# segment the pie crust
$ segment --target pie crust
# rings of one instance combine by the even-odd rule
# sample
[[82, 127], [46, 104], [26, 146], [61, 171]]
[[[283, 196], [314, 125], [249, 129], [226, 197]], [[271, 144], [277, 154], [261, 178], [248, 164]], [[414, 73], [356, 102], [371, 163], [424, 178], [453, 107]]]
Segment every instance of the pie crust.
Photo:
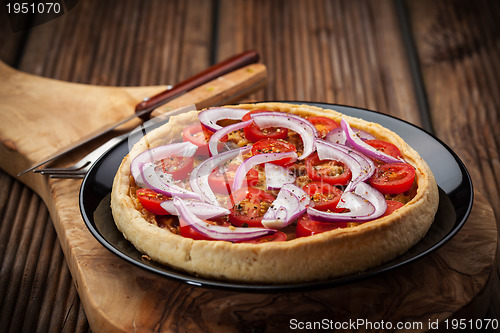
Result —
[[326, 116], [339, 122], [343, 117], [352, 127], [366, 131], [379, 139], [391, 142], [399, 148], [405, 160], [415, 167], [418, 187], [415, 196], [405, 205], [390, 215], [354, 227], [338, 229], [307, 237], [299, 238], [284, 242], [252, 243], [234, 243], [223, 241], [192, 240], [173, 233], [166, 228], [161, 228], [147, 221], [141, 211], [137, 209], [131, 191], [133, 184], [129, 163], [141, 152], [152, 147], [178, 141], [182, 134], [182, 129], [197, 120], [197, 110], [173, 117], [166, 124], [151, 132], [137, 144], [123, 160], [114, 180], [111, 198], [111, 208], [116, 225], [126, 238], [141, 252], [156, 262], [206, 278], [254, 283], [292, 283], [322, 280], [363, 271], [388, 261], [405, 252], [423, 238], [433, 222], [438, 205], [438, 189], [434, 178], [427, 164], [407, 143], [396, 134], [378, 124], [347, 116], [335, 111], [306, 105], [296, 105], [281, 103], [239, 104], [231, 107], [250, 109], [267, 109], [273, 111], [289, 112], [302, 116]]

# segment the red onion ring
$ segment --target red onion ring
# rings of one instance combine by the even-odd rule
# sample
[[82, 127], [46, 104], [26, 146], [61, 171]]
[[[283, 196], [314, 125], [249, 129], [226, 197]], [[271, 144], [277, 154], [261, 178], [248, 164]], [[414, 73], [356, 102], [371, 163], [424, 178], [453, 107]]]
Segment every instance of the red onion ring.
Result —
[[362, 197], [372, 203], [375, 208], [375, 212], [370, 216], [370, 219], [375, 219], [383, 215], [387, 209], [387, 202], [383, 194], [378, 191], [366, 183], [362, 182], [356, 186], [354, 193]]
[[297, 159], [305, 159], [316, 150], [315, 140], [318, 136], [315, 126], [307, 120], [299, 116], [293, 114], [277, 112], [262, 112], [249, 115], [254, 120], [255, 124], [261, 128], [272, 127], [285, 127], [298, 133], [302, 139], [304, 148], [302, 155]]
[[352, 192], [344, 192], [337, 207], [350, 209], [350, 212], [344, 213], [335, 213], [318, 210], [312, 207], [307, 207], [307, 212], [313, 220], [321, 222], [353, 222], [364, 221], [371, 219], [371, 215], [376, 211], [375, 207], [368, 201], [362, 197]]
[[249, 240], [276, 233], [276, 230], [270, 229], [247, 227], [228, 227], [210, 224], [196, 216], [186, 205], [182, 199], [174, 198], [173, 201], [174, 206], [179, 213], [181, 223], [185, 223], [201, 234], [213, 239], [229, 241], [240, 241]]
[[276, 190], [281, 189], [283, 185], [288, 184], [294, 183], [296, 178], [293, 172], [287, 168], [275, 164], [269, 163], [265, 163], [264, 170], [265, 170], [266, 184], [268, 190]]
[[221, 153], [201, 162], [197, 167], [195, 167], [191, 173], [189, 180], [190, 185], [193, 191], [201, 196], [203, 201], [207, 202], [214, 205], [219, 205], [218, 201], [208, 183], [208, 177], [215, 168], [230, 160], [234, 159], [239, 156], [247, 153], [251, 150], [251, 146], [244, 147], [227, 151]]
[[[320, 159], [327, 158], [327, 156], [332, 155], [332, 150], [338, 150], [351, 157], [342, 162], [346, 163], [351, 170], [352, 174], [352, 178], [345, 190], [348, 192], [354, 190], [357, 184], [370, 178], [375, 172], [376, 168], [372, 160], [369, 158], [347, 146], [333, 143], [317, 139], [317, 146], [318, 156]], [[353, 159], [357, 162], [351, 166], [352, 160]]]
[[211, 156], [214, 156], [218, 154], [218, 145], [222, 138], [229, 133], [243, 128], [248, 126], [248, 125], [252, 124], [253, 120], [249, 120], [247, 121], [246, 121], [230, 125], [229, 125], [218, 130], [211, 136], [208, 143], [209, 149]]
[[305, 213], [307, 205], [311, 202], [309, 196], [300, 188], [292, 184], [286, 184], [280, 190], [277, 197], [264, 215], [262, 221], [263, 226], [267, 228], [280, 229], [285, 227]]
[[232, 108], [218, 107], [207, 109], [202, 111], [198, 114], [198, 118], [203, 126], [209, 130], [215, 132], [223, 127], [219, 125], [218, 126], [217, 121], [224, 119], [241, 120], [243, 116], [250, 111], [245, 109]]
[[141, 176], [143, 181], [147, 188], [152, 189], [162, 194], [170, 197], [177, 196], [181, 198], [201, 200], [201, 196], [196, 193], [189, 191], [174, 184], [168, 181], [165, 173], [159, 173], [155, 170], [157, 166], [153, 163], [145, 163], [140, 166]]
[[235, 173], [235, 175], [231, 190], [235, 191], [241, 188], [244, 182], [247, 172], [257, 165], [286, 158], [290, 158], [295, 161], [297, 158], [297, 154], [294, 152], [287, 152], [285, 153], [276, 153], [258, 154], [251, 157], [245, 160], [238, 168]]
[[[220, 206], [212, 205], [208, 203], [199, 201], [189, 200], [185, 200], [184, 202], [187, 209], [188, 209], [195, 215], [201, 219], [208, 219], [230, 214], [229, 210]], [[160, 206], [172, 215], [180, 215], [175, 207], [173, 200], [168, 200], [161, 203]]]
[[135, 157], [132, 161], [130, 165], [131, 173], [136, 183], [140, 187], [147, 187], [143, 180], [141, 170], [143, 166], [147, 163], [153, 163], [157, 161], [161, 160], [170, 156], [176, 156], [189, 157], [193, 156], [196, 152], [197, 146], [189, 142], [184, 142], [180, 143], [176, 143], [165, 145], [160, 146], [149, 149], [141, 153]]
[[[329, 142], [341, 144], [345, 145], [346, 143], [346, 136], [344, 131], [341, 127], [337, 127], [328, 132], [326, 136], [325, 140]], [[360, 139], [364, 141], [368, 140], [375, 139], [375, 137], [368, 133], [364, 131], [357, 129], [353, 129], [353, 130]]]
[[396, 158], [386, 154], [367, 144], [360, 139], [353, 130], [347, 122], [343, 119], [341, 119], [341, 126], [346, 134], [346, 143], [355, 149], [359, 152], [369, 157], [382, 161], [386, 163], [395, 163], [402, 162], [402, 160]]
[[355, 192], [344, 192], [337, 207], [340, 208], [347, 208], [351, 211], [347, 213], [335, 213], [323, 212], [310, 207], [306, 208], [308, 213], [312, 219], [322, 222], [340, 222], [338, 221], [363, 222], [373, 220], [383, 215], [387, 208], [387, 203], [383, 195], [368, 184], [361, 182], [356, 187]]
[[332, 143], [319, 139], [318, 139], [316, 143], [318, 156], [320, 160], [334, 160], [342, 162], [351, 170], [352, 176], [351, 180], [359, 177], [362, 172], [362, 168], [359, 162], [352, 156], [347, 152], [340, 149]]

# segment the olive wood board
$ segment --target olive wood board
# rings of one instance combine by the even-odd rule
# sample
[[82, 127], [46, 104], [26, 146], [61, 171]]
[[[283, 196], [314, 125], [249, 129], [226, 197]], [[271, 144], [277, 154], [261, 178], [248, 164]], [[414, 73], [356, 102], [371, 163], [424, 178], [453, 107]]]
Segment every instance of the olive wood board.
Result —
[[[469, 219], [455, 237], [439, 249], [415, 262], [370, 278], [336, 287], [296, 292], [292, 291], [256, 293], [199, 287], [157, 275], [139, 268], [119, 258], [104, 248], [89, 232], [80, 214], [78, 199], [81, 180], [69, 179], [51, 179], [38, 174], [29, 173], [17, 178], [39, 194], [48, 207], [62, 248], [91, 327], [94, 332], [166, 331], [173, 332], [197, 331], [201, 332], [280, 331], [290, 330], [293, 323], [329, 320], [340, 322], [359, 319], [371, 322], [422, 322], [421, 331], [429, 330], [429, 324], [449, 318], [477, 318], [484, 315], [489, 304], [491, 288], [496, 281], [495, 270], [497, 246], [497, 235], [494, 214], [485, 197], [477, 191]], [[40, 77], [17, 71], [0, 62], [0, 167], [14, 177], [35, 162], [103, 125], [112, 123], [130, 114], [138, 102], [161, 91], [166, 87], [107, 87], [70, 83]], [[188, 104], [195, 104], [199, 107], [233, 102], [264, 85], [266, 72], [263, 64], [255, 64], [226, 75], [224, 79], [212, 81], [170, 102], [155, 112], [159, 113]], [[85, 154], [83, 149], [60, 160], [61, 164], [69, 164]]]

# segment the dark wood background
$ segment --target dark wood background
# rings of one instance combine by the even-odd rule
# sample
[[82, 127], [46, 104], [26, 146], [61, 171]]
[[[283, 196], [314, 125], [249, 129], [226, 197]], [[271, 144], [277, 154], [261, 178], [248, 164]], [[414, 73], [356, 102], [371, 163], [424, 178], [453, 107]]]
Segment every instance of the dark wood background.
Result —
[[[465, 163], [472, 177], [475, 191], [487, 199], [498, 218], [500, 214], [500, 118], [500, 2], [492, 0], [469, 1], [435, 0], [412, 1], [374, 0], [334, 1], [326, 0], [275, 0], [190, 0], [184, 1], [80, 0], [69, 12], [47, 23], [18, 31], [12, 30], [6, 15], [4, 0], [0, 12], [0, 59], [13, 67], [32, 74], [74, 82], [118, 86], [163, 85], [178, 82], [220, 60], [247, 49], [257, 49], [268, 70], [268, 87], [252, 96], [252, 100], [296, 100], [338, 103], [372, 109], [404, 119], [433, 133], [453, 149]], [[13, 177], [0, 170], [0, 328], [4, 331], [49, 331], [82, 332], [90, 330], [45, 205], [37, 195]], [[499, 292], [485, 317], [500, 318]], [[25, 24], [36, 22], [36, 18], [25, 17]]]

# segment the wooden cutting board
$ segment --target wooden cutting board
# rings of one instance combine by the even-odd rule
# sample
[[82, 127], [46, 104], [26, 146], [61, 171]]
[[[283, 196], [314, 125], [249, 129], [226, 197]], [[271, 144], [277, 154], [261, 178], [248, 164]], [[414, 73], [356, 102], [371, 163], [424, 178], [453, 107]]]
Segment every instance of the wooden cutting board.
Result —
[[[384, 323], [414, 323], [420, 328], [412, 331], [426, 331], [438, 320], [442, 326], [447, 318], [477, 318], [483, 316], [487, 307], [494, 278], [497, 240], [496, 226], [492, 210], [481, 193], [476, 193], [475, 203], [469, 220], [458, 234], [443, 247], [422, 259], [408, 265], [372, 278], [338, 287], [312, 291], [269, 293], [249, 293], [201, 288], [159, 276], [131, 265], [112, 254], [97, 242], [87, 229], [81, 217], [78, 204], [79, 180], [53, 180], [38, 174], [29, 173], [18, 178], [41, 196], [49, 208], [55, 228], [93, 332], [170, 331], [231, 332], [246, 331], [250, 332], [285, 331], [319, 320], [325, 326], [364, 320], [363, 328]], [[39, 77], [20, 72], [0, 63], [0, 167], [14, 177], [33, 163], [105, 124], [114, 122], [130, 114], [137, 103], [145, 97], [154, 95], [166, 87], [102, 87], [63, 82]], [[265, 65], [255, 64], [208, 83], [178, 98], [156, 112], [194, 103], [201, 107], [219, 103], [229, 103], [263, 86], [266, 76]], [[64, 159], [61, 163], [71, 163], [86, 153], [81, 150]]]

